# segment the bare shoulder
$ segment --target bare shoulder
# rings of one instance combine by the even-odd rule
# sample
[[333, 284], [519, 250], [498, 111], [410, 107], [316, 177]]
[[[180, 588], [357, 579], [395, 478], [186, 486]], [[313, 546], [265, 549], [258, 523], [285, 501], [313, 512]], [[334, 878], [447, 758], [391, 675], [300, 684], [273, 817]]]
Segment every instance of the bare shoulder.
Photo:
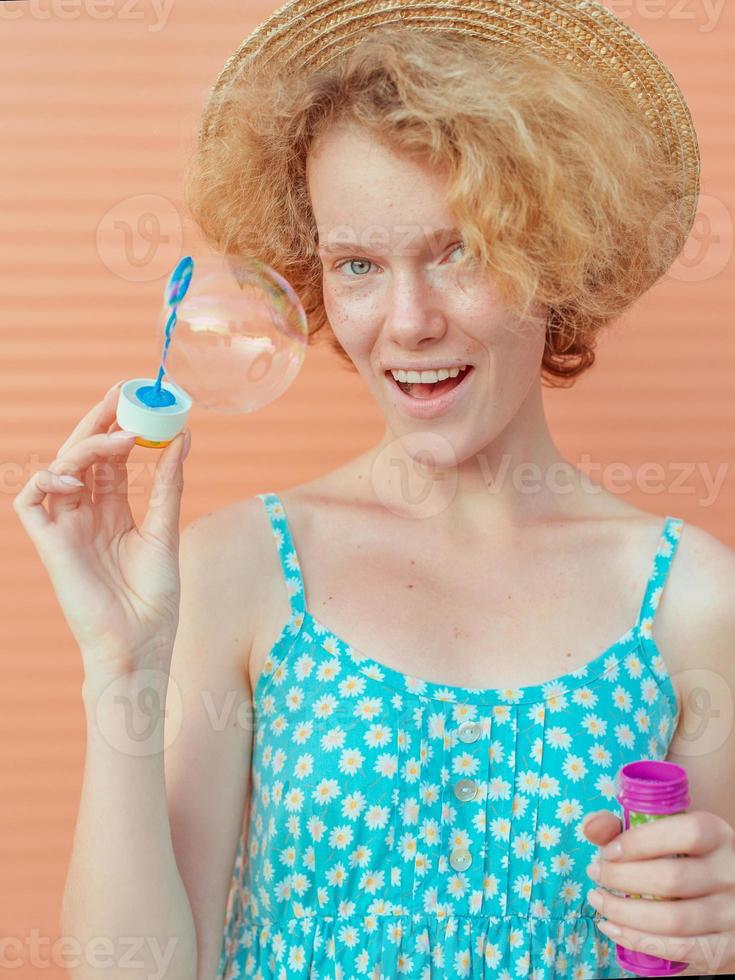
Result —
[[[182, 616], [189, 612], [185, 607], [188, 596], [196, 595], [201, 610], [207, 614], [202, 619], [207, 630], [216, 630], [220, 639], [219, 647], [225, 654], [232, 650], [240, 668], [246, 669], [266, 586], [261, 571], [267, 544], [262, 502], [254, 496], [230, 504], [199, 516], [186, 525], [181, 534], [180, 560], [182, 584]], [[195, 587], [187, 589], [187, 582]]]
[[[656, 629], [669, 632], [671, 640], [679, 646], [687, 644], [691, 655], [695, 646], [692, 628], [699, 630], [705, 622], [714, 622], [721, 626], [735, 615], [735, 550], [707, 530], [684, 519], [680, 527], [675, 556], [662, 597], [661, 611], [657, 614]], [[608, 503], [610, 515], [620, 517], [624, 536], [632, 548], [641, 548], [641, 541], [650, 542], [661, 530], [664, 518], [633, 506], [619, 498]], [[636, 531], [643, 531], [643, 539]]]
[[197, 546], [221, 548], [229, 548], [232, 556], [238, 547], [242, 547], [244, 534], [254, 539], [253, 544], [258, 543], [263, 505], [258, 497], [252, 496], [229, 504], [194, 518], [185, 528], [183, 533], [196, 540]]
[[[692, 524], [684, 524], [678, 548], [682, 550], [679, 588], [683, 595], [690, 627], [687, 631], [695, 647], [699, 647], [703, 665], [718, 666], [728, 671], [735, 683], [735, 549], [704, 529]], [[692, 629], [696, 631], [697, 636], [692, 636]]]
[[682, 600], [682, 606], [688, 614], [695, 617], [701, 614], [704, 618], [717, 616], [718, 612], [732, 614], [735, 609], [735, 550], [708, 531], [692, 523], [686, 522], [682, 525], [676, 556], [676, 577], [672, 569], [672, 592], [675, 588]]
[[[708, 531], [690, 522], [683, 522], [676, 552], [657, 613], [654, 631], [669, 666], [681, 703], [686, 702], [692, 689], [699, 688], [706, 679], [703, 671], [709, 671], [713, 677], [728, 678], [728, 687], [735, 690], [735, 550]], [[682, 725], [686, 726], [689, 721], [682, 712]]]
[[206, 569], [219, 586], [228, 586], [238, 591], [244, 582], [253, 586], [259, 580], [257, 559], [261, 556], [265, 539], [263, 513], [264, 508], [260, 499], [254, 496], [230, 504], [194, 518], [182, 531], [182, 542], [187, 539], [188, 547], [198, 558], [210, 560]]

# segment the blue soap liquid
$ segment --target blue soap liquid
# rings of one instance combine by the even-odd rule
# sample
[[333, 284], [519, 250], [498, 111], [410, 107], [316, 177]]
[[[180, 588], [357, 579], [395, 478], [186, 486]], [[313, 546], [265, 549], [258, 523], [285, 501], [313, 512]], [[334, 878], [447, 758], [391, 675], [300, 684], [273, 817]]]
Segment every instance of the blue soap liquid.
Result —
[[186, 256], [180, 260], [170, 277], [165, 290], [165, 300], [172, 309], [166, 325], [164, 345], [156, 382], [153, 386], [147, 385], [139, 387], [135, 393], [139, 400], [148, 407], [155, 408], [167, 407], [176, 403], [175, 396], [169, 391], [162, 388], [161, 383], [164, 375], [166, 358], [176, 321], [176, 310], [178, 303], [182, 300], [188, 289], [192, 276], [194, 263], [190, 257]]

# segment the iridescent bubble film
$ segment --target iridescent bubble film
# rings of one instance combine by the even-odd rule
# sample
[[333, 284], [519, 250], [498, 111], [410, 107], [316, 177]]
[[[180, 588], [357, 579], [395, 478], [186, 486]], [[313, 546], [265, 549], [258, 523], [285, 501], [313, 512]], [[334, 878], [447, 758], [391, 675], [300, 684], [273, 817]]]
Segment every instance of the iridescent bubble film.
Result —
[[182, 388], [202, 407], [224, 413], [251, 412], [267, 405], [283, 394], [295, 379], [304, 361], [307, 345], [308, 330], [306, 314], [294, 290], [284, 278], [258, 259], [229, 255], [208, 255], [194, 259], [190, 281], [183, 297], [175, 307], [175, 325], [171, 324], [172, 307], [165, 301], [161, 311], [159, 327], [163, 337], [169, 327], [169, 344], [164, 356], [165, 376]]

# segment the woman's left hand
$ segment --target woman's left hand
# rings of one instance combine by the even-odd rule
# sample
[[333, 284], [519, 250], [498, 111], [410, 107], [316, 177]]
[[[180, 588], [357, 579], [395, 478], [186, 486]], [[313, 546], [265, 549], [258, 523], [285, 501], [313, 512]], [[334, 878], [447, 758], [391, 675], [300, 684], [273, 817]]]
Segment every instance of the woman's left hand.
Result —
[[[600, 896], [598, 901], [588, 894], [588, 900], [607, 921], [597, 921], [597, 927], [615, 942], [632, 950], [689, 964], [697, 972], [719, 975], [735, 972], [735, 831], [723, 818], [709, 811], [692, 811], [673, 815], [624, 830], [621, 820], [609, 810], [602, 810], [587, 819], [583, 831], [588, 840], [603, 848], [599, 858], [599, 874], [595, 876], [592, 862], [586, 870]], [[660, 896], [661, 900], [629, 897], [635, 895]], [[626, 894], [618, 896], [605, 889], [611, 888]]]

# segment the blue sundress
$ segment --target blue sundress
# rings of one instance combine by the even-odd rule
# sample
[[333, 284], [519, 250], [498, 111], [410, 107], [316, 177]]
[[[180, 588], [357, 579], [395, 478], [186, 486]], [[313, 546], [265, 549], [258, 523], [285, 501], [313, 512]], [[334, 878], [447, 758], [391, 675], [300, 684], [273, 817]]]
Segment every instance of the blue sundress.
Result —
[[254, 720], [248, 821], [238, 844], [229, 895], [217, 978], [370, 980], [528, 977], [534, 980], [635, 977], [617, 964], [614, 943], [595, 927], [599, 915], [585, 899], [592, 882], [584, 871], [598, 850], [580, 831], [584, 814], [602, 808], [618, 812], [616, 774], [624, 763], [643, 757], [664, 760], [678, 721], [677, 697], [667, 666], [652, 635], [653, 621], [684, 521], [666, 516], [636, 622], [619, 640], [578, 669], [545, 682], [509, 689], [472, 689], [421, 680], [375, 661], [323, 626], [307, 609], [300, 565], [280, 497], [272, 492], [259, 494], [271, 523], [292, 611], [269, 654], [253, 691]]

